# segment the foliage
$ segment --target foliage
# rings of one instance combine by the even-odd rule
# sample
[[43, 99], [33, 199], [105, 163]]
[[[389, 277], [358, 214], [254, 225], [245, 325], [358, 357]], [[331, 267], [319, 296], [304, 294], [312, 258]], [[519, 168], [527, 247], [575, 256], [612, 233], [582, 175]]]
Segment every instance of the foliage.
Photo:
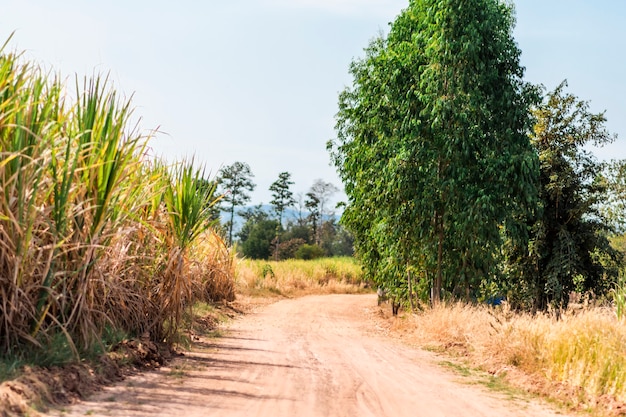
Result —
[[436, 0], [415, 0], [393, 22], [388, 36], [375, 39], [366, 50], [366, 57], [351, 64], [353, 86], [340, 93], [337, 120], [337, 141], [327, 144], [345, 186], [348, 202], [342, 221], [354, 235], [356, 249], [369, 276], [384, 287], [408, 287], [409, 269], [426, 271], [420, 277], [431, 289], [432, 300], [436, 302], [445, 294], [471, 296], [479, 287], [482, 277], [495, 273], [503, 226], [523, 239], [523, 228], [513, 228], [513, 215], [530, 210], [535, 205], [537, 160], [526, 135], [531, 126], [528, 108], [537, 98], [535, 90], [522, 80], [523, 69], [519, 64], [520, 52], [512, 37], [513, 7], [497, 0], [472, 0], [458, 3]]
[[[62, 345], [63, 351], [75, 357], [99, 344], [108, 332], [148, 336], [154, 341], [173, 341], [183, 307], [207, 295], [198, 289], [214, 278], [203, 271], [220, 269], [232, 283], [233, 271], [229, 266], [230, 252], [219, 239], [204, 239], [210, 224], [207, 216], [215, 199], [211, 188], [199, 193], [200, 172], [184, 162], [171, 168], [148, 160], [146, 150], [150, 137], [138, 132], [130, 123], [131, 107], [129, 101], [120, 100], [106, 78], [96, 76], [76, 85], [74, 99], [67, 92], [67, 87], [15, 54], [0, 53], [0, 240], [0, 354], [18, 356], [33, 351], [45, 354], [47, 347]], [[215, 256], [191, 260], [198, 251], [199, 240], [216, 247]]]
[[204, 172], [193, 167], [193, 163], [181, 163], [174, 166], [170, 173], [169, 180], [166, 185], [163, 199], [166, 207], [171, 230], [174, 232], [177, 245], [184, 250], [203, 232], [213, 224], [209, 221], [213, 214], [212, 207], [216, 204], [215, 193], [216, 183], [207, 182], [213, 186], [207, 187], [204, 178]]
[[320, 244], [320, 230], [324, 223], [324, 219], [332, 217], [334, 214], [328, 207], [331, 197], [339, 190], [336, 186], [330, 182], [326, 182], [321, 179], [316, 179], [306, 194], [305, 206], [310, 212], [309, 217], [313, 230], [313, 234], [316, 244]]
[[244, 223], [241, 228], [237, 235], [239, 238], [240, 243], [244, 243], [249, 237], [254, 226], [261, 221], [270, 220], [268, 213], [263, 209], [262, 205], [259, 205], [246, 208], [238, 213], [244, 220]]
[[276, 231], [281, 229], [280, 226], [276, 220], [259, 220], [244, 227], [248, 233], [246, 239], [242, 240], [241, 247], [244, 256], [254, 259], [268, 259], [272, 256], [274, 247], [273, 244], [276, 235]]
[[193, 282], [187, 276], [189, 272], [188, 268], [190, 247], [207, 229], [217, 223], [210, 221], [212, 214], [211, 207], [217, 202], [214, 198], [215, 184], [212, 188], [200, 187], [203, 182], [203, 171], [194, 168], [192, 163], [183, 163], [165, 171], [169, 174], [163, 197], [167, 215], [168, 228], [171, 233], [172, 240], [168, 250], [167, 262], [161, 287], [162, 294], [168, 294], [156, 303], [165, 314], [164, 321], [164, 328], [157, 328], [162, 337], [170, 338], [174, 337], [178, 330], [178, 325], [183, 319], [183, 306], [192, 306], [194, 299], [194, 293]]
[[320, 245], [324, 250], [325, 256], [353, 256], [353, 238], [349, 231], [340, 225], [338, 225], [334, 219], [330, 217], [321, 227], [319, 237]]
[[553, 91], [548, 93], [543, 103], [534, 112], [537, 121], [531, 141], [540, 159], [540, 210], [533, 216], [526, 218], [532, 232], [528, 248], [518, 247], [509, 260], [512, 279], [529, 291], [535, 309], [545, 309], [549, 303], [566, 304], [571, 291], [585, 292], [592, 291], [597, 295], [605, 294], [614, 284], [619, 264], [619, 255], [610, 245], [606, 236], [610, 229], [606, 220], [599, 211], [600, 204], [606, 199], [607, 188], [602, 176], [602, 166], [585, 147], [590, 144], [602, 145], [610, 142], [615, 138], [609, 134], [604, 126], [606, 120], [603, 113], [592, 114], [587, 103], [564, 91], [567, 83], [563, 82]]
[[290, 189], [290, 185], [293, 185], [293, 181], [290, 180], [291, 176], [290, 172], [281, 172], [278, 179], [273, 183], [271, 185], [269, 189], [272, 193], [272, 199], [269, 203], [273, 206], [278, 218], [278, 222], [282, 225], [283, 214], [286, 209], [295, 205], [296, 202]]
[[305, 205], [306, 209], [310, 212], [307, 218], [310, 223], [312, 230], [312, 235], [315, 242], [319, 241], [318, 240], [318, 229], [320, 220], [322, 215], [320, 208], [320, 199], [314, 194], [310, 192], [306, 193]]
[[324, 257], [324, 249], [316, 245], [304, 244], [298, 248], [298, 249], [295, 253], [295, 259], [310, 260]]
[[310, 188], [309, 192], [306, 195], [315, 200], [319, 205], [319, 214], [322, 216], [327, 215], [329, 216], [333, 213], [329, 210], [328, 206], [330, 199], [339, 189], [333, 184], [329, 182], [326, 182], [321, 179], [316, 179]]
[[248, 193], [253, 191], [256, 186], [251, 180], [254, 176], [248, 164], [241, 162], [236, 162], [231, 165], [222, 168], [219, 172], [217, 181], [221, 188], [223, 196], [223, 201], [228, 204], [228, 210], [230, 214], [230, 220], [228, 226], [228, 242], [232, 244], [233, 231], [235, 211], [236, 207], [243, 206], [246, 202], [250, 201], [250, 196]]
[[197, 178], [197, 191], [202, 194], [210, 193], [210, 199], [209, 197], [210, 204], [207, 208], [209, 211], [209, 219], [215, 226], [219, 226], [220, 218], [220, 204], [222, 196], [218, 195], [217, 184], [217, 179], [210, 180], [203, 178]]
[[288, 224], [285, 232], [282, 237], [283, 240], [300, 239], [305, 243], [312, 243], [312, 232], [311, 228], [305, 225], [293, 224]]
[[626, 160], [612, 160], [606, 167], [605, 175], [607, 179], [608, 197], [602, 207], [602, 212], [614, 229], [621, 233], [626, 232]]
[[275, 258], [278, 260], [284, 260], [288, 259], [295, 258], [297, 252], [302, 245], [306, 244], [306, 240], [299, 238], [291, 238], [293, 239], [284, 240], [280, 241], [274, 250], [275, 252]]

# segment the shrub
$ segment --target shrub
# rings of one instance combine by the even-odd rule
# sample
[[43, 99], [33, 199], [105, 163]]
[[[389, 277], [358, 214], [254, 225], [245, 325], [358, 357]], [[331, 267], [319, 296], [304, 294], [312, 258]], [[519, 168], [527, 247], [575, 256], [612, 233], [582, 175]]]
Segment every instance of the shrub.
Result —
[[324, 249], [316, 245], [303, 244], [305, 245], [300, 246], [295, 254], [296, 259], [308, 260], [320, 258], [324, 256]]

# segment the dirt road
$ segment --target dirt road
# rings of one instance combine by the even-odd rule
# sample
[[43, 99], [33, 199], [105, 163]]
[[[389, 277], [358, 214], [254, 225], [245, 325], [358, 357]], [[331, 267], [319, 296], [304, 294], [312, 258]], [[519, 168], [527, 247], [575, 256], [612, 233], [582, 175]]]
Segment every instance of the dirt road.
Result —
[[528, 416], [537, 417], [562, 415], [533, 402], [511, 402], [479, 385], [472, 385], [439, 365], [435, 356], [386, 339], [371, 330], [374, 297], [370, 295], [329, 295], [279, 301], [232, 323], [221, 338], [202, 340], [196, 349], [164, 369], [128, 379], [117, 386], [111, 387], [87, 401], [54, 413], [65, 416], [252, 416], [267, 417], [348, 416], [432, 417], [449, 416], [492, 417]]

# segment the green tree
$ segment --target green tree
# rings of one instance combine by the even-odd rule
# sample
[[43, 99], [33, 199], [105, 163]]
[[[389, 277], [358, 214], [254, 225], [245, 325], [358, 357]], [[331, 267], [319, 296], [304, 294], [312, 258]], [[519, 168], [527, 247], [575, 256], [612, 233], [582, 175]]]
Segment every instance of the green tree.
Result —
[[306, 260], [310, 260], [320, 258], [324, 256], [324, 249], [316, 245], [304, 244], [299, 247], [295, 253], [295, 258], [300, 259]]
[[618, 232], [623, 233], [626, 231], [626, 160], [612, 160], [606, 167], [606, 175], [609, 195], [603, 207], [603, 213]]
[[538, 99], [535, 89], [523, 81], [523, 69], [519, 63], [520, 52], [512, 36], [514, 13], [512, 5], [496, 0], [470, 0], [459, 2], [436, 0], [413, 0], [392, 24], [389, 35], [375, 39], [366, 50], [366, 57], [352, 63], [353, 86], [340, 93], [337, 120], [337, 140], [327, 144], [345, 186], [348, 202], [342, 221], [354, 235], [356, 249], [368, 274], [383, 286], [398, 288], [397, 294], [412, 294], [411, 269], [426, 271], [420, 279], [427, 281], [432, 302], [439, 302], [444, 292], [468, 296], [479, 286], [481, 279], [493, 272], [502, 238], [501, 227], [513, 225], [513, 213], [525, 212], [535, 205], [536, 192], [537, 160], [526, 134], [532, 126], [529, 108]]
[[309, 212], [308, 219], [311, 224], [313, 239], [316, 244], [318, 241], [318, 224], [320, 220], [321, 216], [320, 205], [320, 199], [314, 194], [310, 192], [306, 193], [305, 205], [306, 208]]
[[257, 223], [266, 220], [270, 220], [268, 213], [264, 210], [262, 205], [260, 204], [255, 206], [247, 208], [238, 212], [239, 216], [243, 217], [244, 223], [237, 235], [239, 238], [240, 242], [247, 240], [250, 234], [252, 227]]
[[286, 231], [282, 236], [285, 240], [296, 239], [300, 239], [307, 243], [312, 243], [312, 232], [311, 228], [307, 225], [300, 225], [300, 221], [298, 220], [297, 224], [289, 223]]
[[272, 242], [275, 236], [275, 232], [279, 226], [278, 222], [270, 218], [268, 213], [263, 208], [260, 204], [241, 211], [238, 214], [244, 219], [244, 223], [238, 234], [240, 244], [240, 248], [244, 256], [254, 259], [268, 259], [272, 252]]
[[273, 207], [278, 218], [278, 222], [282, 225], [282, 220], [284, 212], [286, 209], [295, 205], [296, 201], [293, 196], [293, 194], [290, 190], [290, 186], [295, 183], [291, 180], [291, 174], [288, 172], [281, 172], [279, 178], [268, 188], [272, 193], [272, 199], [270, 203]]
[[617, 274], [619, 255], [610, 245], [607, 236], [610, 229], [608, 222], [600, 213], [601, 204], [607, 199], [607, 184], [603, 176], [603, 167], [585, 147], [591, 144], [600, 146], [611, 142], [616, 138], [609, 134], [604, 125], [606, 121], [604, 113], [591, 113], [587, 102], [578, 100], [575, 96], [564, 92], [567, 83], [563, 82], [554, 91], [547, 94], [543, 103], [534, 112], [537, 120], [532, 138], [540, 163], [540, 212], [527, 220], [532, 229], [530, 245], [508, 261], [520, 269], [521, 280], [514, 276], [515, 280], [526, 287], [531, 295], [534, 309], [544, 309], [551, 303], [558, 305], [566, 305], [570, 291], [593, 291], [597, 294], [602, 294], [612, 287]]
[[333, 184], [320, 179], [316, 179], [306, 194], [305, 206], [309, 213], [308, 219], [311, 225], [313, 233], [313, 237], [316, 244], [320, 245], [321, 241], [320, 231], [324, 223], [324, 218], [328, 219], [334, 216], [334, 213], [329, 208], [331, 197], [340, 190]]
[[276, 229], [281, 227], [276, 220], [271, 220], [267, 219], [253, 222], [249, 224], [248, 233], [245, 240], [242, 239], [241, 246], [244, 256], [254, 259], [269, 259], [273, 251], [273, 243], [275, 240]]
[[327, 256], [353, 256], [353, 239], [351, 234], [343, 227], [331, 218], [322, 225], [320, 231], [320, 245], [324, 250]]
[[242, 206], [246, 203], [250, 201], [250, 196], [248, 193], [253, 191], [256, 185], [252, 182], [253, 174], [248, 164], [241, 162], [236, 162], [221, 169], [218, 176], [218, 182], [221, 187], [223, 195], [223, 201], [228, 204], [228, 210], [230, 214], [230, 220], [228, 224], [228, 238], [229, 244], [232, 244], [233, 231], [235, 211], [236, 207]]
[[307, 195], [309, 194], [315, 197], [319, 205], [320, 221], [320, 226], [322, 225], [324, 216], [331, 217], [334, 213], [329, 210], [330, 198], [340, 190], [333, 184], [329, 182], [324, 181], [321, 179], [316, 179], [312, 185]]

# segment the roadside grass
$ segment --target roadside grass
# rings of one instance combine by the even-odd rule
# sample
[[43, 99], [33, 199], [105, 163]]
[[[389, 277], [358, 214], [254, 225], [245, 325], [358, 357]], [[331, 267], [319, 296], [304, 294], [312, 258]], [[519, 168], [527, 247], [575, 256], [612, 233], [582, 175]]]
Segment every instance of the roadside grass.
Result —
[[531, 395], [526, 391], [516, 387], [506, 381], [506, 372], [499, 375], [494, 375], [476, 368], [473, 368], [465, 364], [455, 361], [444, 360], [440, 362], [441, 365], [452, 370], [461, 376], [469, 379], [473, 383], [482, 385], [493, 391], [500, 393], [510, 400], [527, 400]]
[[236, 267], [236, 287], [237, 293], [247, 296], [256, 297], [290, 297], [314, 294], [353, 293], [369, 292], [359, 264], [354, 258], [346, 257], [338, 257], [336, 258], [324, 258], [312, 260], [294, 260], [274, 261], [243, 259], [238, 259]]
[[[28, 61], [23, 54], [7, 50], [8, 41], [0, 46], [0, 241], [0, 410], [24, 402], [11, 396], [11, 384], [29, 384], [31, 374], [41, 372], [35, 391], [48, 396], [44, 382], [54, 383], [46, 372], [68, 364], [68, 372], [57, 377], [72, 379], [72, 368], [82, 370], [123, 340], [138, 352], [150, 344], [148, 363], [157, 363], [158, 347], [175, 345], [187, 330], [184, 317], [195, 302], [228, 302], [234, 299], [234, 251], [223, 242], [211, 217], [211, 208], [219, 199], [215, 180], [192, 160], [166, 164], [151, 156], [149, 144], [155, 132], [141, 130], [136, 122], [131, 101], [115, 90], [108, 76], [97, 75], [64, 83], [62, 76]], [[97, 369], [89, 369], [94, 380]], [[83, 383], [72, 396], [84, 389]]]
[[487, 376], [483, 383], [500, 391], [508, 384], [551, 399], [569, 408], [599, 416], [623, 415], [626, 408], [626, 328], [623, 322], [617, 318], [613, 308], [591, 307], [580, 310], [564, 312], [558, 320], [554, 315], [517, 313], [504, 307], [477, 306], [458, 303], [427, 309], [416, 314], [405, 314], [391, 323], [391, 331], [409, 343], [447, 355], [453, 360], [461, 374], [467, 374], [471, 368]]

